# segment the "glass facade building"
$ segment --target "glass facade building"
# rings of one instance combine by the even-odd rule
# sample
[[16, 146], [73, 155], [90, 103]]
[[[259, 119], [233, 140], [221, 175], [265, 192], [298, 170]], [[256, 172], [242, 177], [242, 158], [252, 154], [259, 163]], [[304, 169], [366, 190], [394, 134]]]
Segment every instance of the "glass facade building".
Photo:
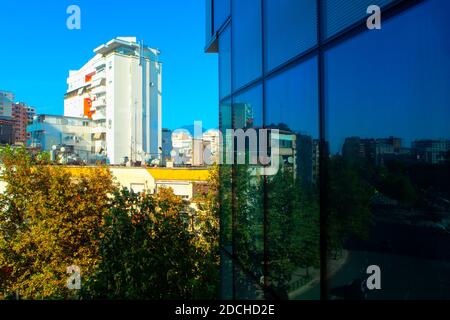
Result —
[[[279, 129], [280, 167], [275, 175], [255, 175], [255, 165], [222, 164], [220, 169], [221, 235], [221, 297], [227, 299], [450, 299], [450, 110], [450, 2], [446, 0], [403, 1], [395, 0], [206, 0], [206, 51], [219, 54], [220, 129]], [[369, 29], [366, 24], [372, 13], [367, 8], [376, 4], [381, 10], [381, 29]], [[372, 276], [381, 274], [381, 288]], [[226, 136], [223, 144], [231, 143], [233, 138]]]

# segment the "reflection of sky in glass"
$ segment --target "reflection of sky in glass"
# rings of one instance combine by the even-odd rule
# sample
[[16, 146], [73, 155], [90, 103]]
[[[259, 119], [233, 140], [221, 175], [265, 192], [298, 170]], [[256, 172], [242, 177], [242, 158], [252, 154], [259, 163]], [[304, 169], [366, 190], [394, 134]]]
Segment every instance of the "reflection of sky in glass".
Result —
[[428, 0], [389, 20], [383, 22], [381, 30], [365, 32], [326, 52], [325, 63], [326, 124], [332, 152], [339, 152], [345, 137], [354, 136], [379, 138], [392, 135], [403, 138], [403, 146], [409, 147], [411, 140], [429, 138], [450, 138], [450, 31], [450, 2], [445, 0]]
[[248, 0], [244, 1], [236, 0], [232, 2], [232, 65], [232, 71], [233, 89], [235, 90], [241, 87], [260, 76], [262, 72], [262, 54], [261, 50], [262, 46], [261, 31], [261, 8], [259, 0]]
[[314, 46], [317, 42], [317, 15], [316, 0], [306, 0], [301, 1], [295, 0], [266, 0], [264, 3], [264, 38], [266, 70], [270, 70], [300, 53]]
[[313, 58], [294, 67], [271, 79], [267, 80], [266, 87], [266, 98], [265, 125], [280, 124], [286, 124], [293, 132], [306, 134], [318, 139], [318, 125], [319, 121], [318, 117], [317, 64], [317, 59]]

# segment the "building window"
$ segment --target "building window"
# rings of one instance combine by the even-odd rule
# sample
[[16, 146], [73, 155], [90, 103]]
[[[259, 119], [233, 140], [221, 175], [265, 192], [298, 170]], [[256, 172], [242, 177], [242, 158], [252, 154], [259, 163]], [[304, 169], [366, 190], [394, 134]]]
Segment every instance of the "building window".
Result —
[[238, 0], [232, 0], [232, 75], [233, 91], [247, 84], [253, 80], [261, 76], [262, 72], [262, 48], [261, 25], [261, 0], [248, 0], [244, 1]]
[[316, 0], [264, 0], [264, 25], [265, 69], [269, 71], [299, 54], [312, 47], [317, 44], [317, 15]]
[[223, 25], [230, 15], [230, 4], [231, 0], [213, 0], [214, 6], [214, 31], [217, 32], [222, 25]]
[[224, 31], [220, 36], [219, 41], [219, 97], [223, 98], [231, 94], [231, 31], [229, 26]]
[[[430, 0], [423, 1], [383, 22], [382, 29], [376, 32], [366, 31], [326, 51], [324, 56], [326, 125], [331, 154], [328, 161], [329, 191], [328, 206], [331, 257], [339, 256], [342, 248], [351, 252], [350, 264], [356, 271], [349, 277], [336, 277], [330, 281], [335, 292], [355, 279], [363, 278], [367, 264], [376, 264], [391, 283], [381, 290], [368, 291], [368, 298], [377, 299], [444, 299], [450, 299], [450, 274], [448, 265], [450, 236], [448, 232], [449, 222], [443, 211], [449, 212], [450, 189], [449, 150], [444, 141], [450, 141], [450, 91], [450, 62], [449, 21], [450, 3], [446, 1]], [[442, 145], [443, 159], [428, 157], [426, 152], [437, 155], [432, 147]]]
[[378, 5], [383, 9], [390, 4], [396, 2], [396, 0], [363, 0], [353, 1], [331, 0], [326, 0], [324, 1], [320, 1], [322, 8], [322, 16], [323, 18], [321, 22], [322, 28], [322, 39], [327, 39], [337, 34], [353, 24], [365, 19], [368, 16], [367, 9], [370, 5]]

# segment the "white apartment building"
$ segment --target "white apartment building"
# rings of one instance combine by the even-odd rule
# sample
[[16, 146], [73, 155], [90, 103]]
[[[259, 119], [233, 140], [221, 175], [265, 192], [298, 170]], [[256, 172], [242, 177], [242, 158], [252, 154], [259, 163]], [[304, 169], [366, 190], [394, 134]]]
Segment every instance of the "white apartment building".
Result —
[[215, 163], [219, 163], [220, 158], [220, 132], [216, 129], [211, 129], [205, 132], [196, 140], [186, 129], [177, 129], [172, 134], [171, 138], [173, 154], [172, 155], [172, 159], [176, 165], [200, 166], [209, 165]]
[[172, 141], [172, 150], [171, 155], [175, 165], [192, 165], [193, 142], [193, 138], [189, 131], [184, 129], [178, 129], [174, 131], [173, 130], [171, 139]]
[[220, 160], [221, 144], [220, 131], [217, 129], [211, 129], [203, 133], [203, 161], [207, 164], [211, 164], [215, 163], [218, 164]]
[[143, 162], [161, 157], [162, 138], [161, 134], [162, 86], [162, 65], [159, 61], [160, 52], [156, 49], [150, 48], [138, 42], [135, 37], [118, 37], [94, 49], [95, 56], [90, 60], [79, 70], [71, 70], [67, 79], [68, 88], [64, 100], [64, 116], [79, 117], [92, 119], [93, 124], [92, 143], [92, 152], [98, 155], [104, 155], [110, 164], [122, 164], [126, 162]]

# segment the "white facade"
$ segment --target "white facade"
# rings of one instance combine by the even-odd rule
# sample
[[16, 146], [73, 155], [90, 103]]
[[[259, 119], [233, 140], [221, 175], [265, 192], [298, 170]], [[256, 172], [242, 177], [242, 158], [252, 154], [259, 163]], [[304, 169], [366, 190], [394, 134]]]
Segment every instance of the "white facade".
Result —
[[67, 155], [74, 156], [82, 160], [86, 163], [92, 163], [99, 159], [91, 151], [92, 121], [88, 119], [54, 115], [48, 115], [42, 114], [38, 116], [35, 116], [32, 123], [28, 125], [27, 130], [30, 134], [28, 145], [34, 148], [38, 148], [42, 151], [50, 152], [54, 147], [58, 148], [65, 147]]
[[162, 64], [158, 60], [159, 54], [158, 50], [146, 47], [136, 41], [135, 37], [120, 37], [110, 41], [94, 50], [95, 56], [78, 71], [69, 71], [69, 76], [67, 80], [68, 87], [64, 104], [64, 116], [92, 118], [93, 122], [93, 149], [95, 153], [105, 155], [110, 164], [122, 164], [127, 160], [133, 162], [139, 161], [143, 162], [151, 159], [160, 158], [162, 142], [161, 129], [162, 87]]
[[188, 131], [184, 129], [177, 129], [172, 134], [172, 146], [174, 153], [174, 162], [178, 165], [185, 165], [200, 166], [209, 165], [215, 163], [219, 163], [220, 159], [220, 132], [216, 129], [211, 129], [203, 133], [198, 139], [194, 139]]
[[215, 163], [218, 164], [220, 160], [221, 145], [220, 134], [219, 130], [215, 129], [211, 129], [203, 133], [203, 151], [204, 157], [203, 161], [207, 164], [211, 164]]
[[190, 133], [186, 130], [182, 129], [176, 129], [172, 134], [172, 143], [173, 153], [172, 151], [173, 161], [178, 165], [191, 165], [192, 163], [193, 142], [193, 138]]

